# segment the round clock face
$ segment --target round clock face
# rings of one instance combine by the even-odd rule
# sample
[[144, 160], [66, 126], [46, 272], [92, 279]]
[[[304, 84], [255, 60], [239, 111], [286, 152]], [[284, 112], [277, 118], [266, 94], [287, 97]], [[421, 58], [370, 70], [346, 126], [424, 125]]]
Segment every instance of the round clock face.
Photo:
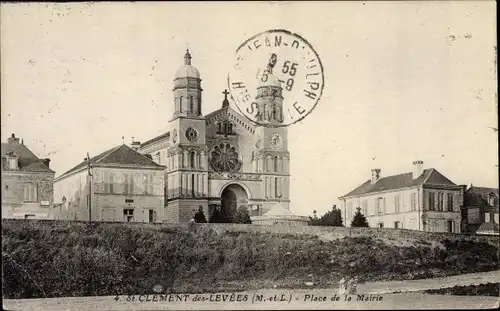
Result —
[[195, 129], [191, 128], [188, 128], [186, 131], [186, 138], [191, 142], [193, 142], [197, 140], [198, 138], [198, 133]]
[[176, 143], [177, 141], [177, 131], [178, 130], [174, 129], [172, 135], [172, 139], [173, 143]]
[[281, 146], [282, 142], [282, 137], [277, 133], [273, 133], [275, 134], [272, 134], [270, 139], [270, 143], [272, 147], [276, 148], [280, 146]]

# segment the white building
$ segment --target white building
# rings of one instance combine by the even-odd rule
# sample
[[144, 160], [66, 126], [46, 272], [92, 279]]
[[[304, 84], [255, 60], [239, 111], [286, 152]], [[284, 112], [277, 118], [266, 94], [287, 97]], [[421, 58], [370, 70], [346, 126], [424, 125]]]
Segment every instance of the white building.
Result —
[[344, 224], [349, 227], [358, 206], [369, 222], [370, 227], [381, 227], [400, 228], [432, 232], [449, 232], [460, 233], [461, 207], [463, 203], [463, 197], [464, 187], [457, 185], [433, 168], [423, 169], [423, 161], [414, 161], [412, 172], [382, 178], [380, 169], [373, 169], [371, 178], [347, 194], [339, 198], [343, 203]]

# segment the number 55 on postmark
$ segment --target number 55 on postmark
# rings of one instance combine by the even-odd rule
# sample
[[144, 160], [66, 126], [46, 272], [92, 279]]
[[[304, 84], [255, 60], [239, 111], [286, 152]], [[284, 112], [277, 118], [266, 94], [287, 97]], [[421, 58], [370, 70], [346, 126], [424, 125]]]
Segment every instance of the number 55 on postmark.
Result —
[[228, 85], [232, 99], [239, 111], [255, 124], [273, 127], [281, 127], [293, 124], [303, 119], [312, 112], [320, 100], [324, 86], [324, 78], [323, 67], [320, 57], [309, 42], [299, 35], [286, 30], [269, 30], [258, 34], [245, 41], [237, 48], [234, 64], [228, 76]]

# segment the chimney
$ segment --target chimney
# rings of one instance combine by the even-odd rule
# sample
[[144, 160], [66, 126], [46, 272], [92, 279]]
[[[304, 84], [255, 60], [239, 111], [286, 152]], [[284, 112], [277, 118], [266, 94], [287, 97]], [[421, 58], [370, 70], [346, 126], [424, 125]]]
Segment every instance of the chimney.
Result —
[[377, 182], [380, 179], [381, 175], [381, 169], [372, 169], [371, 172], [372, 176], [371, 178], [371, 182], [372, 184]]
[[19, 138], [16, 138], [14, 133], [12, 133], [10, 138], [8, 138], [8, 143], [17, 144], [19, 144]]
[[135, 141], [134, 137], [132, 137], [132, 139], [131, 148], [136, 151], [138, 151], [139, 148], [140, 150], [141, 143], [139, 141]]
[[44, 158], [46, 159], [41, 159], [42, 163], [43, 163], [49, 168], [50, 168], [50, 164], [49, 166], [51, 160], [48, 158]]
[[423, 161], [418, 160], [413, 162], [413, 179], [416, 179], [422, 175], [423, 171]]

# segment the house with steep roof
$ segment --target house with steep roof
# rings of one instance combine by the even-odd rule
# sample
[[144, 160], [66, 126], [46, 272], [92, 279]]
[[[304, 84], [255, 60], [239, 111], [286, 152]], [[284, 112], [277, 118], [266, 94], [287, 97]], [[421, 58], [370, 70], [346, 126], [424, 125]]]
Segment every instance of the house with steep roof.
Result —
[[467, 233], [472, 233], [494, 235], [499, 235], [499, 189], [495, 188], [479, 187], [471, 185], [464, 193], [464, 203], [462, 209], [462, 213], [463, 225]]
[[108, 150], [92, 158], [86, 158], [80, 163], [54, 180], [54, 199], [56, 203], [53, 213], [55, 219], [61, 219], [93, 221], [159, 222], [163, 222], [164, 212], [164, 173], [165, 167], [156, 163], [148, 156], [139, 153], [133, 148], [124, 144]]
[[1, 154], [2, 200], [2, 218], [41, 219], [51, 218], [50, 213], [53, 201], [53, 181], [55, 172], [49, 168], [50, 159], [40, 159], [25, 145], [23, 141], [16, 137], [13, 133], [6, 143], [1, 143]]
[[461, 208], [463, 201], [464, 186], [457, 185], [433, 168], [423, 169], [423, 161], [414, 161], [412, 172], [385, 177], [381, 177], [381, 169], [372, 169], [372, 177], [350, 192], [339, 198], [343, 205], [343, 218], [345, 226], [350, 226], [353, 217], [358, 207], [366, 217], [370, 227], [405, 229], [432, 232], [444, 232], [461, 233]]

